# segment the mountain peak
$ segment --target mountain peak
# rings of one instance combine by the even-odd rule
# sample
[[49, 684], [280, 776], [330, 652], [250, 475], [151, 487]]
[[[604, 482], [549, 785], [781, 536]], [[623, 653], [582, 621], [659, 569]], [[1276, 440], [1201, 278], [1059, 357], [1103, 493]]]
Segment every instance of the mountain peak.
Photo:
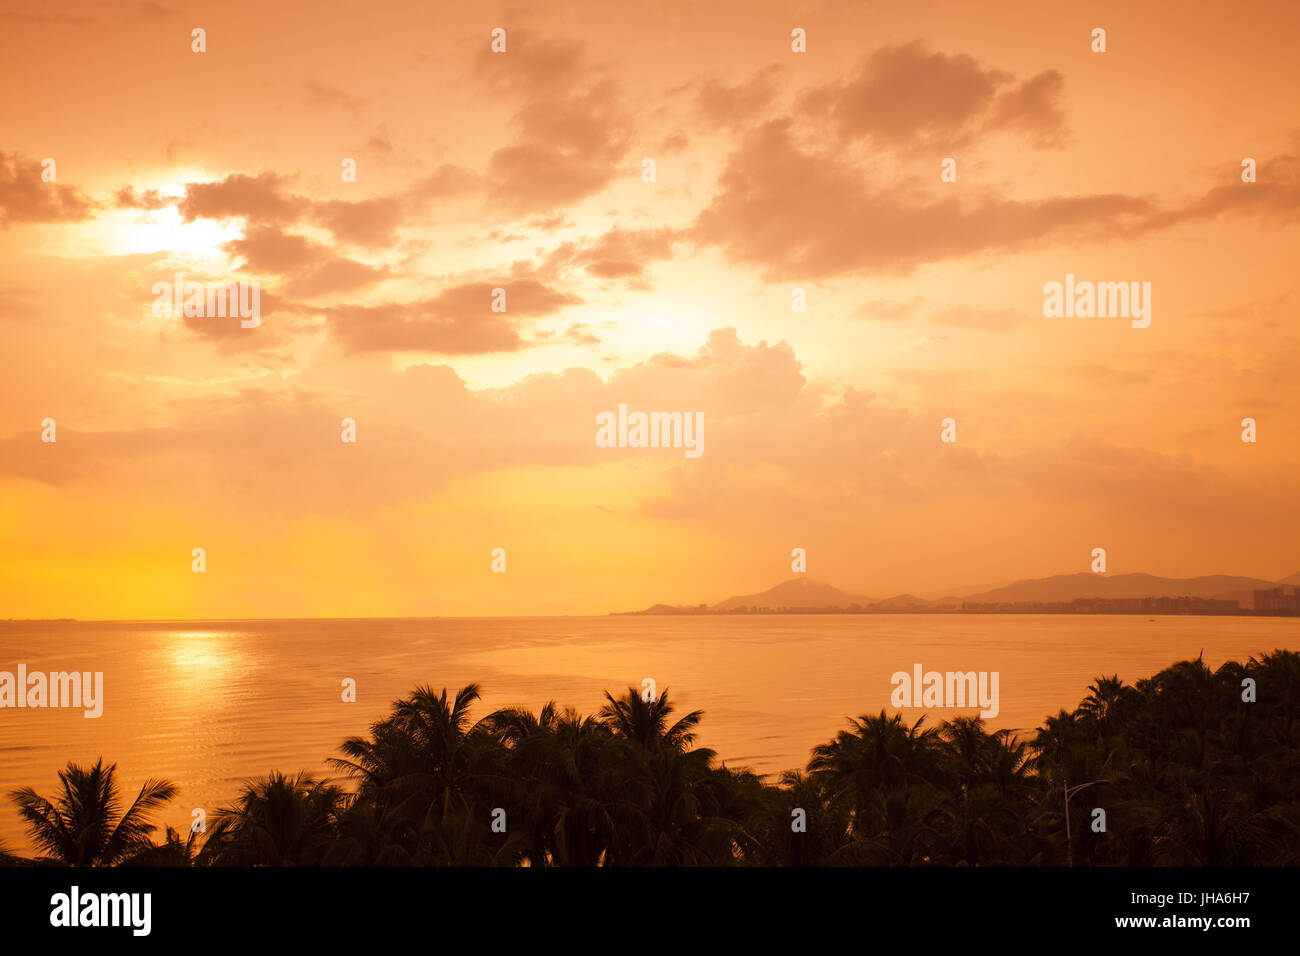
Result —
[[871, 603], [872, 599], [863, 595], [848, 592], [822, 581], [804, 576], [790, 579], [764, 591], [746, 595], [736, 595], [712, 606], [711, 610], [726, 611], [740, 607], [773, 609], [784, 608], [843, 608], [856, 604], [863, 605]]

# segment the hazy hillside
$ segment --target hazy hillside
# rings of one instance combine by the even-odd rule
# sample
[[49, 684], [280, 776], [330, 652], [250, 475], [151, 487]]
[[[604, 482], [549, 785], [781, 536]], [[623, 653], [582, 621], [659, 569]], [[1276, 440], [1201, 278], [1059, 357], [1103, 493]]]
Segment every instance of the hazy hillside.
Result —
[[915, 609], [931, 607], [936, 603], [910, 594], [904, 593], [876, 602], [871, 602], [874, 606], [882, 608]]
[[967, 596], [965, 600], [974, 602], [1069, 601], [1079, 598], [1127, 598], [1191, 596], [1205, 598], [1225, 597], [1231, 592], [1239, 593], [1274, 586], [1274, 582], [1245, 577], [1226, 575], [1213, 575], [1182, 579], [1165, 578], [1142, 573], [1105, 575], [1081, 572], [1074, 574], [1018, 581], [1008, 586]]
[[856, 604], [863, 609], [886, 610], [907, 610], [955, 608], [963, 601], [978, 603], [1063, 602], [1091, 598], [1191, 597], [1236, 600], [1245, 610], [1252, 607], [1253, 591], [1279, 585], [1300, 585], [1300, 572], [1276, 582], [1234, 575], [1211, 575], [1182, 579], [1168, 578], [1142, 573], [1106, 575], [1082, 572], [1021, 581], [961, 597], [951, 596], [940, 601], [929, 600], [905, 593], [882, 599], [844, 590], [824, 582], [804, 577], [791, 579], [761, 592], [733, 596], [710, 606], [700, 605], [682, 606], [657, 604], [636, 614], [696, 614], [704, 612], [726, 612], [742, 607], [753, 609], [847, 609]]
[[873, 602], [872, 598], [842, 590], [826, 583], [806, 578], [795, 578], [764, 591], [753, 594], [734, 596], [712, 606], [711, 611], [725, 611], [744, 606], [752, 608], [807, 608], [848, 607], [855, 603], [864, 606]]

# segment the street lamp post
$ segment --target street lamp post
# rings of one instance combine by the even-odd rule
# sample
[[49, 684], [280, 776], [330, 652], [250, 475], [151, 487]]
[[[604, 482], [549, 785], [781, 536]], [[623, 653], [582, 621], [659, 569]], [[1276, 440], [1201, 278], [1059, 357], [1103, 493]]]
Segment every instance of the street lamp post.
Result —
[[1065, 800], [1065, 816], [1067, 839], [1068, 865], [1072, 868], [1072, 840], [1070, 830], [1069, 799], [1077, 792], [1097, 784], [1107, 784], [1111, 781], [1104, 779], [1100, 779], [1070, 787], [1063, 782], [1063, 788]]

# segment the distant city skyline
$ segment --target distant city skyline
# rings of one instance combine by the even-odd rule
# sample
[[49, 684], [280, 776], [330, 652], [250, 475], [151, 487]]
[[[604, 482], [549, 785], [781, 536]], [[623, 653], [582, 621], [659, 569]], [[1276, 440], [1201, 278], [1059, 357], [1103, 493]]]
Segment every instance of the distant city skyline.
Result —
[[[1229, 613], [1236, 612], [1300, 613], [1300, 585], [1285, 583], [1258, 589], [1255, 585], [1269, 582], [1229, 575], [1213, 575], [1182, 579], [1168, 579], [1146, 574], [1106, 575], [1073, 574], [1021, 580], [983, 592], [963, 593], [959, 591], [925, 598], [909, 593], [874, 596], [848, 591], [827, 582], [797, 575], [766, 590], [696, 605], [659, 603], [642, 610], [622, 612], [634, 614], [731, 613], [786, 611], [945, 611], [984, 612], [1037, 610], [1088, 613], [1123, 612]], [[1300, 573], [1288, 577], [1300, 581]]]

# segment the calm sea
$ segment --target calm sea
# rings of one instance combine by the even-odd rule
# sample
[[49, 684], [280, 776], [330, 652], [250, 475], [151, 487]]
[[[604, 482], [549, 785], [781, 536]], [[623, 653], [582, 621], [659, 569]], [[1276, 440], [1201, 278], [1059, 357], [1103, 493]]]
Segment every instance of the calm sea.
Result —
[[[103, 717], [86, 720], [79, 710], [0, 709], [0, 839], [19, 851], [28, 847], [7, 792], [25, 784], [52, 795], [57, 770], [69, 762], [116, 761], [122, 782], [135, 789], [148, 777], [168, 778], [182, 791], [163, 819], [184, 832], [193, 807], [213, 808], [232, 802], [243, 780], [275, 770], [328, 772], [323, 762], [346, 736], [360, 734], [418, 682], [453, 690], [475, 680], [485, 689], [475, 717], [512, 704], [538, 710], [548, 699], [594, 713], [607, 689], [616, 694], [651, 677], [681, 708], [705, 711], [700, 742], [734, 765], [766, 772], [803, 767], [811, 747], [840, 730], [845, 717], [888, 707], [891, 674], [919, 663], [927, 670], [999, 671], [1001, 711], [992, 727], [1035, 728], [1048, 715], [1077, 705], [1092, 678], [1114, 672], [1130, 682], [1200, 653], [1210, 667], [1277, 649], [1300, 647], [1300, 622], [1293, 618], [1018, 615], [800, 615], [751, 617], [649, 617], [0, 624], [0, 670], [103, 671], [105, 684]], [[343, 679], [356, 680], [358, 701], [341, 702]]]

